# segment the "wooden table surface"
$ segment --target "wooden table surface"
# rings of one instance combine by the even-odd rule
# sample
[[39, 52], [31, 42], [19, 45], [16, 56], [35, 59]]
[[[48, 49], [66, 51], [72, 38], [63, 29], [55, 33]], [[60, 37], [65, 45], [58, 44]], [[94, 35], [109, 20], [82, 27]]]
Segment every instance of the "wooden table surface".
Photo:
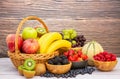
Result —
[[[18, 72], [13, 65], [10, 59], [8, 58], [0, 58], [0, 79], [27, 79], [23, 76], [20, 76]], [[87, 74], [83, 75], [77, 75], [75, 78], [78, 79], [120, 79], [120, 58], [118, 58], [118, 62], [116, 66], [113, 71], [107, 72], [103, 72], [96, 70], [92, 73], [92, 75]], [[36, 76], [31, 79], [45, 79], [45, 77]], [[56, 77], [52, 77], [54, 78], [50, 78], [53, 79], [58, 79]], [[74, 79], [74, 78], [70, 78], [73, 79]], [[49, 79], [48, 77], [47, 79]]]
[[[42, 18], [47, 25], [50, 31], [56, 31], [60, 32], [63, 29], [73, 28], [77, 30], [78, 34], [84, 34], [88, 42], [89, 41], [95, 40], [97, 41], [104, 47], [105, 51], [113, 52], [114, 53], [118, 55], [116, 56], [120, 56], [120, 12], [120, 0], [0, 0], [0, 57], [5, 57], [7, 56], [7, 52], [6, 51], [8, 50], [5, 42], [5, 37], [6, 39], [7, 34], [14, 33], [15, 33], [16, 30], [19, 23], [22, 19], [23, 18], [30, 15], [34, 15], [39, 17]], [[28, 22], [23, 26], [33, 26], [38, 25], [38, 23], [31, 21], [33, 22]]]

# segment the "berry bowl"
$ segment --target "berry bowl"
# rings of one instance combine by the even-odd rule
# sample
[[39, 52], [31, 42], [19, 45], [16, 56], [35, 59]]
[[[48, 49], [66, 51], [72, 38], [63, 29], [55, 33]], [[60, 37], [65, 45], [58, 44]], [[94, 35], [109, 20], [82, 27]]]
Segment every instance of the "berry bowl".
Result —
[[113, 69], [116, 65], [118, 61], [117, 60], [113, 61], [102, 61], [94, 60], [94, 64], [97, 69], [103, 71], [109, 71], [113, 70]]
[[109, 71], [113, 70], [113, 69], [116, 65], [118, 61], [117, 62], [117, 58], [116, 55], [111, 53], [106, 52], [102, 52], [98, 54], [97, 54], [92, 58], [94, 58], [93, 62], [94, 60], [94, 64], [97, 69], [103, 71]]
[[58, 74], [63, 74], [68, 72], [71, 68], [72, 63], [70, 61], [68, 64], [62, 65], [56, 65], [50, 64], [47, 62], [46, 61], [46, 66], [49, 72], [50, 70], [51, 73]]
[[74, 69], [83, 68], [87, 67], [88, 60], [83, 60], [85, 61], [72, 61], [72, 67], [70, 68]]

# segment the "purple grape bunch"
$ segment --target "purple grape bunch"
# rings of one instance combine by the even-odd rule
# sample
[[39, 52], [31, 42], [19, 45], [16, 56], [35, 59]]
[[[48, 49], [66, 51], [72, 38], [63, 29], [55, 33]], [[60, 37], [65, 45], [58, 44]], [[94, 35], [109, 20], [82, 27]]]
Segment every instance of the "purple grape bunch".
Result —
[[84, 35], [78, 35], [73, 39], [77, 42], [75, 43], [73, 43], [72, 45], [73, 49], [75, 47], [83, 47], [86, 41], [86, 37], [85, 39]]

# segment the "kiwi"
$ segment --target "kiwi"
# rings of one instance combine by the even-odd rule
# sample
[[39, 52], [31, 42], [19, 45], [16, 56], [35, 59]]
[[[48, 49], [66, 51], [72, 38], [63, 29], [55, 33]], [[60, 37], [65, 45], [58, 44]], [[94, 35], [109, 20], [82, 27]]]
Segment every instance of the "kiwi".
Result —
[[36, 63], [33, 59], [29, 58], [25, 60], [24, 64], [23, 64], [26, 70], [34, 70], [36, 65]]
[[38, 76], [43, 74], [46, 73], [46, 67], [44, 63], [40, 63], [38, 64], [37, 64], [35, 68], [36, 74]]
[[27, 78], [31, 78], [35, 76], [35, 71], [31, 71], [24, 69], [23, 70], [23, 75]]
[[23, 75], [23, 71], [24, 67], [25, 66], [22, 65], [18, 66], [18, 71], [20, 75]]
[[37, 29], [36, 27], [36, 30], [38, 34], [38, 36], [40, 36], [46, 33], [47, 33], [45, 28], [38, 27]]

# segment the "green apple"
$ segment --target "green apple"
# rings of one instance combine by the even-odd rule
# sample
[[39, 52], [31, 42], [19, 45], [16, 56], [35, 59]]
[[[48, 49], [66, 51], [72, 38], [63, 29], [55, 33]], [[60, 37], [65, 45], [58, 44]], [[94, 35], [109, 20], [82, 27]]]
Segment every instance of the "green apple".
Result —
[[37, 32], [34, 28], [30, 27], [25, 27], [23, 30], [22, 35], [22, 37], [25, 41], [26, 39], [35, 38], [33, 39], [37, 38]]

